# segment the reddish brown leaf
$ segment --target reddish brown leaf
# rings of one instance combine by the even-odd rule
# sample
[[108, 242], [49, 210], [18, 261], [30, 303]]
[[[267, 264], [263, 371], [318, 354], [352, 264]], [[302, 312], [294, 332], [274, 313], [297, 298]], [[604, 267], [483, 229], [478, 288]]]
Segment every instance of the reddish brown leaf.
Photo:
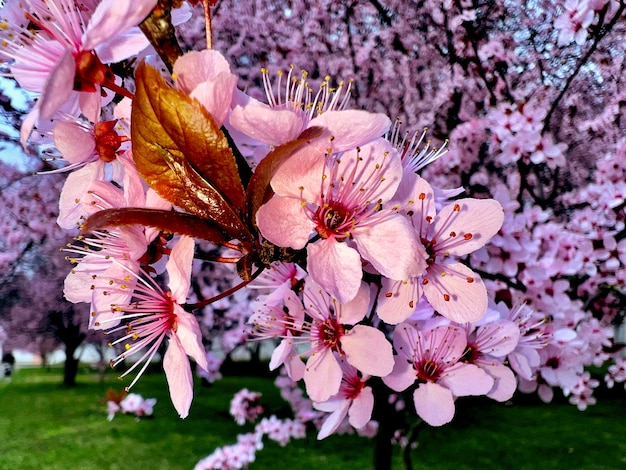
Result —
[[255, 217], [259, 207], [269, 200], [273, 196], [273, 192], [270, 186], [271, 179], [279, 166], [301, 148], [322, 135], [323, 129], [319, 127], [311, 127], [302, 132], [297, 138], [276, 148], [261, 160], [254, 172], [247, 187], [246, 218], [249, 222], [251, 226], [256, 227]]
[[152, 227], [166, 232], [189, 236], [206, 240], [218, 245], [228, 242], [232, 238], [227, 235], [214, 223], [191, 214], [153, 209], [133, 208], [115, 208], [98, 212], [89, 217], [80, 231], [84, 233], [111, 227], [120, 227], [132, 225], [138, 225]]
[[243, 209], [245, 198], [235, 159], [226, 138], [202, 105], [180, 91], [169, 86], [157, 70], [145, 64], [140, 64], [136, 72], [137, 89], [132, 111], [131, 125], [134, 161], [139, 172], [151, 187], [167, 200], [191, 213], [213, 221], [225, 229], [234, 238], [251, 237], [241, 220], [238, 208]]

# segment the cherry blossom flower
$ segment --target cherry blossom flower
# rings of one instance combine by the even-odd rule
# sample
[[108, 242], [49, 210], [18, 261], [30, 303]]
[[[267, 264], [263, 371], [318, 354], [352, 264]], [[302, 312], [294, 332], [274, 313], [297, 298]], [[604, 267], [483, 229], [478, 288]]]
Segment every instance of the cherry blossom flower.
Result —
[[331, 413], [324, 421], [319, 431], [317, 438], [320, 440], [332, 434], [342, 423], [347, 416], [349, 424], [356, 429], [361, 429], [370, 421], [374, 405], [374, 396], [371, 387], [366, 385], [369, 375], [360, 376], [355, 368], [342, 361], [340, 364], [343, 371], [343, 375], [341, 385], [338, 393], [325, 402], [318, 402], [314, 403], [315, 409], [322, 411]]
[[411, 276], [403, 280], [383, 279], [377, 314], [385, 322], [395, 324], [402, 322], [412, 314], [423, 292], [429, 302], [441, 315], [459, 323], [478, 321], [486, 311], [488, 302], [486, 289], [480, 277], [470, 269], [452, 258], [466, 255], [483, 246], [501, 227], [504, 215], [500, 204], [494, 200], [461, 199], [449, 204], [436, 214], [434, 192], [428, 183], [418, 175], [414, 175], [412, 183], [400, 189], [391, 203], [402, 209], [410, 216], [428, 255], [426, 271], [419, 276]]
[[304, 322], [304, 311], [301, 303], [294, 293], [289, 291], [284, 294], [284, 303], [279, 305], [269, 304], [264, 304], [258, 307], [250, 318], [249, 323], [254, 325], [254, 337], [259, 340], [266, 339], [281, 338], [281, 342], [272, 353], [269, 366], [271, 371], [277, 369], [280, 365], [284, 365], [290, 377], [296, 381], [302, 379], [304, 372], [304, 365], [295, 348], [295, 342], [301, 334]]
[[[84, 115], [93, 122], [97, 119], [100, 109], [100, 86], [105, 85], [117, 89], [111, 69], [104, 65], [94, 51], [109, 39], [116, 36], [141, 22], [156, 4], [156, 0], [144, 0], [133, 2], [122, 0], [102, 0], [93, 12], [81, 11], [75, 2], [68, 0], [25, 0], [22, 5], [31, 22], [38, 27], [35, 32], [25, 28], [18, 29], [16, 37], [20, 39], [2, 50], [2, 54], [13, 61], [10, 67], [14, 77], [25, 89], [42, 94], [22, 126], [22, 139], [24, 143], [37, 121], [51, 118], [56, 111], [71, 99], [77, 100]], [[132, 39], [117, 45], [118, 54], [112, 55], [112, 61], [118, 61], [133, 55], [139, 51], [131, 47]], [[145, 41], [140, 49], [146, 47]]]
[[230, 67], [222, 54], [213, 50], [204, 50], [202, 51], [191, 51], [178, 58], [173, 67], [173, 76], [176, 86], [191, 97], [196, 99], [204, 106], [214, 119], [216, 124], [220, 126], [224, 123], [230, 110], [232, 98], [237, 84], [237, 77], [230, 72]]
[[491, 376], [494, 380], [493, 388], [487, 393], [488, 397], [501, 402], [508, 400], [512, 397], [517, 387], [517, 382], [511, 369], [504, 364], [505, 357], [515, 349], [519, 341], [520, 333], [518, 326], [514, 323], [506, 319], [500, 319], [498, 313], [494, 312], [496, 316], [492, 315], [487, 321], [482, 321], [474, 330], [469, 332], [466, 351], [462, 360], [468, 363], [477, 365]]
[[278, 73], [277, 94], [273, 91], [267, 70], [263, 68], [263, 82], [269, 105], [260, 102], [250, 97], [242, 96], [233, 108], [229, 121], [231, 126], [245, 135], [270, 146], [278, 146], [296, 138], [306, 128], [314, 126], [327, 128], [334, 140], [333, 146], [335, 153], [348, 150], [382, 135], [389, 128], [389, 120], [386, 116], [359, 110], [346, 110], [350, 94], [351, 82], [346, 85], [343, 81], [335, 88], [330, 87], [330, 77], [326, 77], [320, 86], [318, 93], [314, 95], [307, 81], [307, 73], [303, 71], [299, 80], [293, 75], [294, 67], [292, 67], [285, 78], [282, 72]]
[[370, 307], [370, 289], [366, 283], [361, 283], [358, 293], [352, 301], [342, 304], [327, 294], [315, 282], [308, 281], [305, 287], [304, 300], [305, 311], [312, 319], [311, 323], [303, 327], [302, 339], [308, 340], [310, 348], [307, 352], [309, 356], [304, 373], [304, 380], [307, 392], [311, 399], [318, 402], [324, 402], [339, 391], [343, 375], [341, 364], [342, 359], [364, 374], [382, 377], [391, 372], [393, 365], [393, 358], [391, 345], [380, 330], [373, 327], [358, 324], [364, 317]]
[[277, 196], [261, 207], [257, 214], [257, 222], [262, 235], [275, 245], [297, 249], [307, 248], [307, 269], [311, 278], [341, 303], [349, 302], [358, 291], [362, 277], [362, 259], [367, 261], [384, 276], [398, 280], [421, 274], [425, 267], [425, 252], [407, 218], [386, 206], [398, 187], [402, 174], [402, 165], [399, 155], [385, 139], [379, 139], [358, 149], [345, 152], [338, 157], [326, 156], [310, 145], [295, 154], [279, 168], [271, 182]]
[[253, 422], [263, 411], [263, 407], [258, 404], [262, 394], [258, 392], [251, 392], [246, 387], [235, 394], [230, 403], [230, 408], [229, 412], [234, 418], [236, 423], [243, 426], [248, 421]]
[[194, 240], [189, 237], [181, 237], [172, 250], [166, 268], [169, 275], [169, 291], [164, 291], [150, 278], [138, 277], [133, 295], [137, 300], [127, 305], [111, 305], [110, 310], [118, 315], [113, 318], [104, 320], [100, 326], [106, 328], [106, 323], [126, 322], [124, 324], [108, 330], [107, 335], [121, 331], [125, 334], [110, 345], [123, 344], [125, 351], [110, 362], [113, 367], [136, 354], [141, 356], [121, 377], [141, 366], [140, 370], [127, 389], [134, 385], [148, 366], [165, 338], [169, 339], [168, 346], [163, 359], [163, 365], [169, 387], [171, 399], [181, 418], [185, 418], [188, 414], [193, 396], [193, 377], [187, 355], [191, 356], [201, 368], [206, 369], [208, 366], [199, 325], [194, 315], [185, 311], [181, 305], [185, 303], [190, 284], [191, 267], [194, 249]]
[[395, 358], [395, 364], [392, 372], [383, 378], [383, 382], [393, 390], [400, 392], [405, 390], [417, 381], [417, 387], [413, 393], [414, 405], [418, 415], [431, 426], [440, 426], [453, 420], [455, 409], [455, 397], [473, 395], [483, 395], [489, 393], [494, 384], [494, 379], [476, 365], [460, 362], [467, 347], [466, 335], [462, 329], [454, 326], [441, 326], [428, 330], [419, 330], [407, 323], [402, 323], [394, 329], [394, 346], [398, 354]]
[[567, 0], [565, 3], [565, 11], [555, 20], [554, 25], [559, 32], [558, 39], [558, 45], [563, 46], [567, 45], [573, 41], [580, 46], [584, 43], [588, 35], [588, 27], [592, 24], [594, 17], [594, 11], [589, 6], [588, 0]]

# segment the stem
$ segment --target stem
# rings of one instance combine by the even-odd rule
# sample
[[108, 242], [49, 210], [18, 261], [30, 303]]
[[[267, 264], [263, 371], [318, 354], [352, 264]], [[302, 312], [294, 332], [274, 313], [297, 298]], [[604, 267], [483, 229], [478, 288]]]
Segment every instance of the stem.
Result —
[[575, 78], [597, 48], [600, 42], [612, 29], [620, 18], [626, 7], [626, 3], [620, 0], [620, 5], [614, 16], [608, 24], [603, 25], [604, 16], [605, 16], [608, 5], [601, 12], [597, 27], [598, 34], [595, 37], [593, 42], [585, 54], [580, 59], [571, 75], [568, 78], [565, 84], [560, 92], [553, 102], [545, 118], [542, 133], [547, 131], [549, 128], [551, 118], [560, 102], [562, 100], [569, 88]]
[[157, 5], [150, 14], [139, 26], [142, 31], [161, 58], [171, 74], [175, 62], [183, 53], [175, 35], [175, 31], [171, 21], [172, 0], [159, 0]]
[[107, 88], [117, 94], [123, 96], [132, 100], [134, 99], [134, 94], [122, 87], [118, 85], [112, 80], [106, 80], [102, 85], [102, 86]]
[[264, 269], [265, 268], [261, 268], [256, 271], [252, 275], [249, 280], [244, 281], [229, 289], [215, 296], [193, 304], [186, 304], [190, 309], [195, 310], [201, 308], [228, 296], [236, 292], [247, 285], [259, 276]]
[[206, 43], [206, 48], [210, 50], [213, 48], [212, 33], [211, 14], [210, 7], [217, 3], [213, 0], [203, 0], [204, 14], [205, 19]]

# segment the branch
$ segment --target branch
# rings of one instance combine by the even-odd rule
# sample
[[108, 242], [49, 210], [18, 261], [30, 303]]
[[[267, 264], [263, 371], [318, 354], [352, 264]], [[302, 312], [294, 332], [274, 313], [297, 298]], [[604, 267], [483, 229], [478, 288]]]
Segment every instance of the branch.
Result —
[[171, 73], [175, 62], [183, 53], [175, 35], [175, 30], [172, 24], [171, 19], [172, 0], [159, 0], [157, 5], [150, 14], [139, 26], [141, 30], [155, 49]]
[[557, 107], [581, 69], [587, 62], [598, 46], [601, 40], [608, 34], [618, 21], [626, 8], [626, 3], [620, 0], [620, 5], [616, 13], [609, 23], [605, 26], [602, 25], [608, 6], [608, 3], [600, 14], [597, 29], [598, 33], [595, 37], [593, 42], [588, 50], [580, 59], [571, 75], [568, 78], [563, 88], [553, 102], [548, 112], [544, 121], [544, 125], [542, 130], [542, 134], [548, 130], [551, 119]]

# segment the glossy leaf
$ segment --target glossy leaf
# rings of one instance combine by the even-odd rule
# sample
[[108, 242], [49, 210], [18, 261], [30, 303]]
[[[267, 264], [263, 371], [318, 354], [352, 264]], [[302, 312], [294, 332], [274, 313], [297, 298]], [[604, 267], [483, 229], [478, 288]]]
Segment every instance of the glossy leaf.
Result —
[[256, 226], [255, 217], [259, 207], [269, 200], [273, 196], [273, 192], [270, 186], [271, 179], [278, 168], [285, 161], [292, 155], [306, 145], [323, 134], [323, 129], [318, 127], [311, 127], [302, 132], [297, 138], [276, 148], [260, 161], [253, 174], [247, 187], [246, 216], [252, 226]]
[[145, 64], [140, 64], [136, 73], [137, 88], [131, 116], [131, 125], [134, 161], [139, 172], [151, 187], [167, 200], [189, 212], [214, 222], [225, 229], [233, 238], [250, 237], [240, 217], [238, 208], [243, 208], [245, 197], [236, 162], [226, 138], [202, 105], [180, 91], [169, 86], [157, 70]]
[[82, 233], [113, 227], [120, 227], [134, 225], [138, 225], [152, 227], [162, 231], [203, 239], [219, 245], [228, 242], [231, 238], [226, 234], [214, 223], [191, 214], [154, 209], [134, 208], [116, 208], [99, 211], [88, 218], [81, 230]]

